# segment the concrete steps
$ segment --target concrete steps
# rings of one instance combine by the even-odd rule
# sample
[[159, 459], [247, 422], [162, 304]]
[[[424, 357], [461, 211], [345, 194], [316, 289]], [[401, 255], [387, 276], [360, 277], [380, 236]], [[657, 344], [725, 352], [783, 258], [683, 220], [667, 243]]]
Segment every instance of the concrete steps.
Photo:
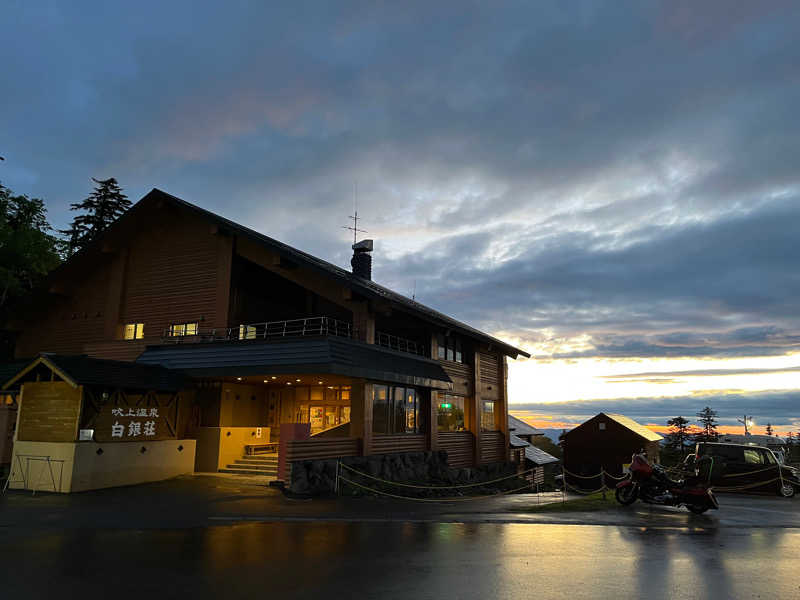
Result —
[[219, 472], [245, 475], [264, 476], [274, 480], [277, 479], [278, 463], [278, 458], [277, 454], [265, 454], [261, 455], [245, 455], [240, 459], [236, 459], [233, 464], [229, 464], [223, 469], [219, 469]]

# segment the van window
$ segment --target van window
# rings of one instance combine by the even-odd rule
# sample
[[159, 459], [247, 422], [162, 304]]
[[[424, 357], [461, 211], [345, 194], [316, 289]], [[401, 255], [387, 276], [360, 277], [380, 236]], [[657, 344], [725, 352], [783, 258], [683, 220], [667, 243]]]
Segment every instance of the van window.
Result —
[[734, 446], [711, 444], [702, 444], [699, 453], [701, 455], [709, 455], [715, 458], [725, 459], [728, 462], [743, 462], [742, 448], [738, 446]]
[[764, 464], [764, 456], [760, 450], [756, 449], [747, 448], [743, 450], [744, 456], [744, 462], [748, 464]]
[[761, 450], [764, 455], [765, 460], [765, 464], [769, 464], [773, 465], [776, 464], [776, 460], [774, 454], [768, 450]]

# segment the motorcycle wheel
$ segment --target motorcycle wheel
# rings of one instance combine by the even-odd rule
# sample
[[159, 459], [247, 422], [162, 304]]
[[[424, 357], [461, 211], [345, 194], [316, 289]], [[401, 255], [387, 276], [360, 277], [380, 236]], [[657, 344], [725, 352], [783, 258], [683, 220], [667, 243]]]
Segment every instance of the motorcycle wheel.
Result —
[[638, 488], [632, 485], [630, 486], [622, 487], [616, 489], [615, 496], [618, 503], [625, 506], [632, 504], [635, 502], [638, 496]]
[[788, 482], [784, 482], [782, 486], [779, 486], [778, 493], [781, 497], [790, 498], [794, 496], [796, 491], [794, 486]]
[[701, 514], [705, 512], [709, 509], [709, 505], [688, 504], [687, 506], [688, 510], [695, 514]]

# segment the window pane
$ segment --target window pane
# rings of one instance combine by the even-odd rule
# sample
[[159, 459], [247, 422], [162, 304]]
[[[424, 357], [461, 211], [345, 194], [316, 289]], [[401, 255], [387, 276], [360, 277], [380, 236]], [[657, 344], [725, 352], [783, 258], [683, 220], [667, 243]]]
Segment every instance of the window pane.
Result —
[[481, 424], [481, 428], [484, 430], [495, 430], [496, 426], [494, 416], [494, 401], [485, 401], [482, 403]]
[[381, 385], [373, 385], [373, 433], [389, 433], [389, 415], [388, 390], [387, 386]]
[[197, 335], [198, 324], [196, 323], [190, 323], [186, 325], [185, 335]]
[[437, 335], [438, 359], [442, 360], [446, 359], [446, 355], [445, 338], [441, 335]]
[[744, 459], [745, 463], [752, 464], [763, 464], [763, 457], [759, 450], [755, 449], [744, 449]]
[[416, 391], [412, 388], [406, 388], [405, 401], [406, 431], [410, 433], [415, 433], [418, 431], [417, 416], [417, 400]]
[[341, 421], [342, 423], [346, 423], [350, 421], [350, 413], [351, 407], [349, 406], [344, 406], [342, 407], [341, 408]]
[[446, 360], [450, 361], [454, 361], [454, 343], [452, 338], [447, 338]]
[[136, 329], [136, 324], [126, 324], [124, 331], [124, 340], [130, 340], [135, 339]]
[[464, 410], [465, 398], [449, 394], [439, 394], [437, 414], [438, 431], [463, 431], [465, 427], [464, 422]]
[[456, 339], [455, 344], [455, 361], [460, 363], [463, 362], [462, 349], [461, 343], [460, 339]]
[[405, 389], [401, 387], [395, 387], [393, 390], [393, 411], [392, 426], [391, 428], [393, 433], [405, 433], [405, 421], [406, 417], [405, 412]]

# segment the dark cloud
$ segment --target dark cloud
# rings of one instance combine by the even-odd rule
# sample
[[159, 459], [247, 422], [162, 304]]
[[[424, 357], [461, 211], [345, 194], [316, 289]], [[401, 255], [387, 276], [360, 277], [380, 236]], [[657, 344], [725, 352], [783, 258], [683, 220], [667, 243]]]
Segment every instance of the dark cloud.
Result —
[[[800, 182], [800, 138], [795, 108], [800, 104], [799, 3], [653, 2], [434, 3], [298, 2], [275, 5], [171, 3], [15, 3], [4, 10], [0, 33], [13, 54], [0, 71], [0, 149], [5, 157], [0, 179], [16, 191], [45, 197], [57, 227], [69, 220], [68, 205], [89, 192], [91, 176], [117, 176], [133, 199], [156, 186], [346, 267], [350, 255], [344, 225], [358, 184], [359, 211], [376, 243], [375, 278], [405, 293], [416, 285], [418, 299], [484, 328], [552, 346], [556, 357], [771, 356], [798, 349], [798, 246], [795, 242]], [[588, 350], [560, 350], [562, 340], [589, 335]]]
[[742, 368], [720, 369], [701, 369], [678, 371], [650, 372], [634, 373], [602, 376], [604, 379], [617, 380], [638, 380], [654, 377], [658, 379], [682, 377], [709, 377], [724, 376], [747, 375], [756, 375], [800, 372], [800, 365], [795, 367], [773, 368]]
[[745, 414], [752, 415], [758, 426], [762, 427], [768, 422], [780, 428], [800, 427], [800, 391], [766, 391], [744, 394], [724, 392], [703, 395], [655, 398], [625, 398], [544, 403], [513, 404], [509, 408], [515, 412], [526, 412], [548, 417], [556, 421], [579, 423], [601, 412], [620, 413], [642, 423], [666, 425], [666, 421], [680, 414], [693, 422], [697, 412], [708, 406], [717, 412], [719, 425], [738, 426], [737, 418]]

